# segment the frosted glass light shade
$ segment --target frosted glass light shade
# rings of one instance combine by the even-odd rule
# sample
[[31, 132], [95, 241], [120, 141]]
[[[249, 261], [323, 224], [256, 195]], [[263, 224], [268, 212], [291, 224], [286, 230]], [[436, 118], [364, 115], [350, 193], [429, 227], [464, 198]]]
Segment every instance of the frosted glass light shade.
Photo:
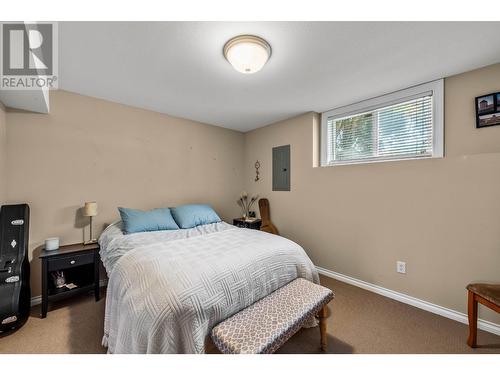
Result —
[[83, 215], [86, 216], [96, 216], [97, 214], [97, 203], [95, 202], [85, 202], [85, 204], [83, 210]]
[[250, 35], [242, 35], [230, 39], [225, 45], [223, 51], [225, 57], [235, 70], [244, 74], [252, 74], [261, 70], [268, 60], [271, 54], [271, 48], [268, 42], [259, 37]]

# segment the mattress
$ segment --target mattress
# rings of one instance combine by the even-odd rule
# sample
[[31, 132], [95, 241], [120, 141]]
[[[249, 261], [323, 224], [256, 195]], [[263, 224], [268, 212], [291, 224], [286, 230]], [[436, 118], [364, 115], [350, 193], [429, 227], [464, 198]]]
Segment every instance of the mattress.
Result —
[[139, 233], [124, 235], [121, 231], [119, 223], [108, 227], [100, 237], [101, 256], [109, 277], [103, 343], [110, 353], [204, 353], [207, 336], [215, 325], [300, 276], [319, 284], [317, 271], [303, 249], [297, 244], [283, 237], [255, 230], [240, 228], [221, 222], [190, 229]]
[[170, 230], [147, 232], [140, 232], [125, 235], [122, 230], [122, 221], [117, 221], [107, 227], [103, 232], [99, 238], [100, 250], [100, 257], [109, 276], [113, 268], [118, 259], [133, 249], [156, 243], [165, 243], [176, 240], [189, 238], [217, 232], [221, 232], [230, 229], [234, 229], [235, 227], [223, 221], [211, 224], [203, 225], [188, 229]]

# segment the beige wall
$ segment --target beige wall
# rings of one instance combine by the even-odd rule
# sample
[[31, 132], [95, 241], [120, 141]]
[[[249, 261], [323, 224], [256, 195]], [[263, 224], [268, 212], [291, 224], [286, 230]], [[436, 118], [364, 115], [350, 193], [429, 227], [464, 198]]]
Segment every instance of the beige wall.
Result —
[[[500, 64], [445, 79], [445, 158], [441, 159], [392, 162], [321, 168], [312, 168], [315, 155], [313, 133], [319, 119], [318, 114], [310, 113], [249, 132], [245, 137], [245, 187], [248, 191], [269, 197], [272, 219], [282, 234], [296, 241], [304, 247], [316, 265], [462, 312], [466, 312], [466, 284], [472, 281], [500, 282], [500, 126], [481, 129], [475, 129], [474, 108], [474, 96], [500, 90]], [[271, 147], [291, 144], [291, 192], [272, 192]], [[402, 275], [395, 272], [397, 260], [407, 261], [407, 275]], [[500, 323], [498, 315], [482, 309], [479, 314], [487, 320]], [[254, 183], [255, 172], [253, 165], [258, 158], [261, 163], [261, 180]]]
[[[40, 246], [47, 237], [60, 236], [62, 243], [82, 242], [86, 221], [76, 213], [86, 200], [96, 200], [99, 205], [99, 214], [96, 218], [94, 227], [100, 232], [104, 224], [118, 219], [117, 206], [146, 209], [179, 205], [184, 203], [203, 202], [210, 204], [226, 220], [239, 213], [235, 201], [242, 188], [243, 134], [238, 132], [66, 92], [51, 92], [51, 110], [49, 115], [11, 111], [7, 112], [8, 136], [8, 202], [27, 202], [31, 208], [30, 249]], [[40, 266], [35, 252], [32, 264], [32, 295], [39, 295]]]
[[[473, 97], [500, 89], [500, 64], [445, 79], [445, 158], [323, 168], [312, 168], [318, 152], [314, 137], [319, 119], [318, 114], [310, 113], [244, 134], [161, 114], [61, 91], [51, 93], [51, 111], [49, 115], [0, 110], [0, 202], [6, 193], [1, 184], [6, 182], [8, 203], [27, 202], [31, 207], [31, 252], [50, 236], [60, 236], [63, 243], [82, 241], [87, 222], [76, 213], [85, 200], [98, 200], [100, 212], [95, 225], [99, 232], [103, 224], [118, 218], [116, 207], [120, 205], [144, 209], [193, 202], [209, 202], [227, 221], [239, 213], [234, 201], [242, 188], [270, 199], [272, 217], [282, 234], [300, 243], [318, 266], [332, 270], [460, 311], [466, 312], [465, 285], [471, 281], [500, 281], [500, 126], [475, 130]], [[290, 143], [292, 154], [292, 192], [271, 192], [271, 147]], [[40, 266], [35, 251], [32, 264], [33, 295], [39, 295]], [[407, 261], [407, 275], [396, 274], [395, 267], [396, 260]], [[261, 180], [255, 183], [254, 163], [258, 158], [261, 163]], [[481, 310], [482, 318], [499, 323], [500, 319], [492, 313]], [[8, 129], [7, 156], [5, 152], [5, 115]], [[7, 173], [1, 170], [6, 155], [8, 160]]]
[[6, 126], [6, 120], [5, 109], [4, 105], [0, 101], [0, 205], [5, 201], [7, 197], [6, 190], [6, 167], [7, 149]]

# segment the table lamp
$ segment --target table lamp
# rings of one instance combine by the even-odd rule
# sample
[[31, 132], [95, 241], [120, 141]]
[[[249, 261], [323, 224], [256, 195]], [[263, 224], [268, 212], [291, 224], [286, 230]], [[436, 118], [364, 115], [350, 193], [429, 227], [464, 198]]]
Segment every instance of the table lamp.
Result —
[[92, 229], [92, 218], [97, 215], [97, 203], [95, 202], [85, 202], [85, 204], [83, 210], [83, 216], [89, 217], [90, 219], [90, 240], [84, 242], [85, 246], [87, 244], [97, 243], [97, 240], [93, 238]]

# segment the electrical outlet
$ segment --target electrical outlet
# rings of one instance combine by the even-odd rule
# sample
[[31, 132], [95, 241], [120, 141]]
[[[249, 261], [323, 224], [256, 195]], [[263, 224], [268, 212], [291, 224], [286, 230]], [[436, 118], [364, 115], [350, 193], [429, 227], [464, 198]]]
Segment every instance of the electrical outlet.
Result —
[[406, 274], [406, 262], [401, 261], [397, 261], [397, 267], [396, 269], [398, 273]]

